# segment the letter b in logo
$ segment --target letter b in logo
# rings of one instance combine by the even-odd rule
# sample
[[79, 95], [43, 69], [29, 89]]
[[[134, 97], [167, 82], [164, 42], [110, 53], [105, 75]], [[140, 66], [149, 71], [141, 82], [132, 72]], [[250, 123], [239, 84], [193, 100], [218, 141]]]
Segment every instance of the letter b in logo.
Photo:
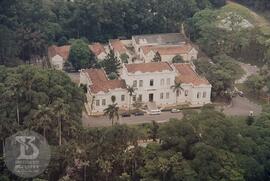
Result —
[[37, 146], [32, 142], [34, 142], [36, 138], [33, 136], [16, 136], [16, 141], [20, 143], [20, 155], [16, 158], [19, 159], [23, 159], [32, 160], [37, 158], [39, 154], [39, 150]]

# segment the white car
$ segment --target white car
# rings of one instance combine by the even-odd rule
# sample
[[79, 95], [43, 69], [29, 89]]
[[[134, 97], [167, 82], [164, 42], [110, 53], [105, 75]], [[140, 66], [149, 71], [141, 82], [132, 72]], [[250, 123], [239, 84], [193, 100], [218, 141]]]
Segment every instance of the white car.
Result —
[[178, 113], [182, 111], [178, 109], [177, 109], [173, 109], [172, 108], [171, 113]]
[[161, 111], [159, 110], [152, 110], [147, 113], [150, 115], [160, 115], [161, 113]]

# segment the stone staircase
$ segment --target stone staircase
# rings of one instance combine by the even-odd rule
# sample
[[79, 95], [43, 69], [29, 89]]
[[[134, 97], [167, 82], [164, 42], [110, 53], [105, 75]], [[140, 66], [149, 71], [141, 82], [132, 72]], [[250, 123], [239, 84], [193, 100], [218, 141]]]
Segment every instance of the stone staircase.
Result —
[[147, 105], [148, 111], [154, 110], [158, 110], [158, 108], [155, 102], [148, 102]]

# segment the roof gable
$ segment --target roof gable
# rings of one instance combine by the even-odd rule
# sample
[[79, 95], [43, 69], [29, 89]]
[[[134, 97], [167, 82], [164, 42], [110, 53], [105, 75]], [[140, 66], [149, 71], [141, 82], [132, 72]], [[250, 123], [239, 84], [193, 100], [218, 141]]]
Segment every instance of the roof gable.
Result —
[[176, 81], [181, 83], [192, 84], [197, 86], [200, 85], [204, 84], [206, 85], [210, 85], [210, 84], [207, 79], [204, 78], [198, 75], [192, 68], [190, 64], [180, 63], [176, 63], [174, 64], [173, 64], [179, 74], [176, 78]]
[[94, 43], [89, 45], [89, 49], [97, 56], [98, 56], [103, 53], [106, 53], [105, 49], [103, 45], [99, 43]]
[[117, 89], [124, 89], [126, 88], [126, 84], [124, 80], [109, 80], [106, 75], [105, 71], [102, 69], [89, 69], [85, 70], [82, 70], [87, 73], [92, 83], [92, 85], [90, 85], [91, 92], [95, 93], [102, 92], [109, 92], [110, 90]]
[[172, 67], [166, 62], [151, 62], [149, 63], [132, 64], [126, 64], [124, 65], [129, 73], [134, 73], [139, 72], [144, 73], [153, 72], [151, 73], [155, 72], [172, 71], [173, 71]]
[[146, 46], [142, 47], [143, 53], [146, 54], [147, 54], [152, 51], [155, 52], [159, 52], [161, 56], [162, 55], [168, 55], [187, 54], [194, 48], [189, 44], [182, 44], [184, 45], [174, 46]]
[[139, 43], [142, 42], [146, 44], [161, 44], [159, 45], [166, 44], [175, 45], [180, 44], [187, 41], [185, 39], [183, 35], [184, 34], [178, 33], [168, 33], [166, 34], [153, 34], [139, 35], [133, 36], [133, 37], [137, 44], [141, 44]]

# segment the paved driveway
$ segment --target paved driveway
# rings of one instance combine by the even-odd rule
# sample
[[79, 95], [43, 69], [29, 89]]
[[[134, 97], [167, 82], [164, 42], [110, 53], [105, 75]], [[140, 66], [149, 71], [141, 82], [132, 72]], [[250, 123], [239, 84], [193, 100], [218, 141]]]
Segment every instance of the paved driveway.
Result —
[[252, 102], [246, 98], [245, 97], [241, 97], [237, 96], [238, 97], [233, 98], [232, 102], [232, 106], [231, 107], [227, 107], [224, 109], [224, 113], [227, 115], [234, 116], [248, 116], [250, 111], [253, 111], [254, 113], [254, 115], [259, 115], [261, 113], [262, 109], [263, 108], [259, 105]]
[[[183, 115], [182, 113], [177, 113], [163, 112], [159, 115], [149, 115], [145, 114], [144, 116], [133, 116], [133, 115], [130, 117], [120, 117], [118, 123], [121, 124], [133, 125], [145, 123], [149, 123], [153, 120], [154, 120], [159, 123], [169, 122], [170, 118], [175, 118], [182, 119]], [[109, 121], [107, 117], [103, 116], [97, 117], [91, 117], [89, 116], [85, 113], [83, 113], [83, 125], [86, 127], [102, 127], [111, 126], [111, 121]]]
[[254, 65], [247, 64], [240, 62], [239, 63], [239, 64], [245, 72], [245, 74], [240, 78], [242, 79], [236, 80], [236, 83], [244, 83], [247, 79], [247, 77], [251, 75], [255, 75], [258, 74], [259, 70], [260, 69], [256, 66], [252, 66]]

